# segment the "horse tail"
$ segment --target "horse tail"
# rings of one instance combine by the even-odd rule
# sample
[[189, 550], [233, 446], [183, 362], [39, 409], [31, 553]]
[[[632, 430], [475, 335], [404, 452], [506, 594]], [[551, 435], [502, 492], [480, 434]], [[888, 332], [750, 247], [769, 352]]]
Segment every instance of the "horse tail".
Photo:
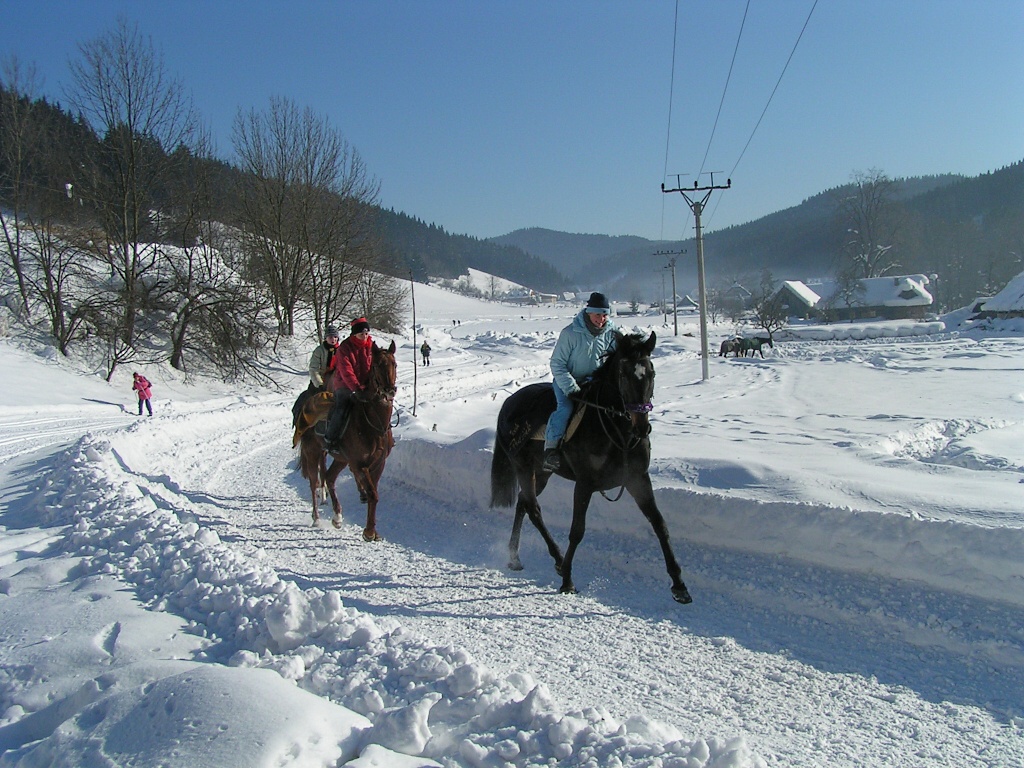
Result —
[[300, 439], [300, 446], [298, 462], [301, 475], [305, 480], [319, 479], [319, 469], [318, 464], [305, 442], [309, 440], [308, 436], [305, 440]]
[[500, 435], [496, 435], [491, 467], [491, 507], [512, 507], [515, 503], [518, 492], [518, 479], [510, 457], [502, 443]]

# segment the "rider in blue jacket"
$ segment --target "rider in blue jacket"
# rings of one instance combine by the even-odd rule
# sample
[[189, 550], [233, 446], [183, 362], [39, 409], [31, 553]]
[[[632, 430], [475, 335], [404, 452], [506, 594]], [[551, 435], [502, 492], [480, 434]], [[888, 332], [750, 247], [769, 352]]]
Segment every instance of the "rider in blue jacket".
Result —
[[544, 456], [542, 471], [555, 472], [560, 466], [560, 443], [565, 433], [574, 406], [569, 398], [580, 390], [580, 381], [591, 374], [599, 367], [603, 355], [612, 349], [616, 339], [617, 325], [609, 319], [610, 307], [608, 300], [603, 293], [593, 292], [586, 305], [571, 323], [561, 331], [549, 364], [553, 375], [553, 387], [557, 405], [556, 410], [549, 418], [545, 435]]

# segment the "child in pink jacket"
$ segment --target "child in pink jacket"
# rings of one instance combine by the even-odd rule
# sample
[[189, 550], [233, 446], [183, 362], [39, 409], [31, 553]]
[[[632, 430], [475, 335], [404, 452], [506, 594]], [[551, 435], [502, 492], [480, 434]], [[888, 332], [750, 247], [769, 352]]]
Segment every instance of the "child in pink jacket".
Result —
[[139, 401], [138, 414], [141, 417], [144, 403], [150, 417], [153, 415], [151, 403], [151, 384], [146, 378], [137, 372], [133, 373], [134, 382], [133, 388], [137, 393]]

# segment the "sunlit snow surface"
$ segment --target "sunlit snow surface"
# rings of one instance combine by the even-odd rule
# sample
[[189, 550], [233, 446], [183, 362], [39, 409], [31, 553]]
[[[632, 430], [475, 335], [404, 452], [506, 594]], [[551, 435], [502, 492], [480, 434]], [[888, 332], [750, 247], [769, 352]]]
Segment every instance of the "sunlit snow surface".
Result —
[[[290, 404], [305, 383], [306, 341], [275, 367], [284, 392], [239, 390], [199, 377], [189, 385], [165, 366], [143, 369], [154, 384], [155, 417], [136, 417], [128, 370], [118, 370], [110, 386], [79, 364], [15, 338], [0, 343], [0, 478], [0, 765], [325, 766], [660, 766], [670, 768], [773, 766], [1024, 766], [1024, 327], [894, 323], [798, 328], [759, 358], [711, 358], [709, 380], [701, 381], [697, 318], [682, 318], [677, 338], [659, 316], [617, 319], [622, 326], [658, 333], [652, 476], [694, 604], [673, 603], [657, 543], [629, 496], [615, 503], [594, 499], [573, 571], [580, 595], [562, 595], [547, 550], [529, 524], [523, 532], [523, 572], [505, 570], [511, 511], [488, 509], [493, 423], [503, 399], [521, 385], [547, 379], [549, 350], [575, 308], [521, 308], [478, 302], [416, 285], [418, 329], [399, 342], [400, 421], [381, 487], [378, 545], [360, 540], [363, 512], [349, 476], [339, 483], [346, 524], [312, 526], [308, 486], [296, 470], [290, 439]], [[572, 486], [556, 479], [540, 499], [556, 539], [567, 541]], [[426, 338], [432, 346], [431, 366], [413, 369], [414, 349]], [[711, 353], [735, 328], [712, 326]]]

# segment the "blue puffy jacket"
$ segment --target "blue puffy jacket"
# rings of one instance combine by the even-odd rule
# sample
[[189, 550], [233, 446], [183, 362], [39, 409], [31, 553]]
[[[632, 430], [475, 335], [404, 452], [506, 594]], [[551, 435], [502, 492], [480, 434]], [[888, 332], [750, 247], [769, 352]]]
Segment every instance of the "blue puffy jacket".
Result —
[[603, 354], [612, 349], [616, 339], [615, 332], [619, 330], [610, 318], [601, 333], [595, 336], [589, 330], [584, 316], [586, 310], [581, 310], [574, 319], [572, 323], [561, 331], [551, 358], [550, 365], [555, 384], [566, 394], [572, 394], [580, 389], [578, 381], [593, 373], [599, 367]]

